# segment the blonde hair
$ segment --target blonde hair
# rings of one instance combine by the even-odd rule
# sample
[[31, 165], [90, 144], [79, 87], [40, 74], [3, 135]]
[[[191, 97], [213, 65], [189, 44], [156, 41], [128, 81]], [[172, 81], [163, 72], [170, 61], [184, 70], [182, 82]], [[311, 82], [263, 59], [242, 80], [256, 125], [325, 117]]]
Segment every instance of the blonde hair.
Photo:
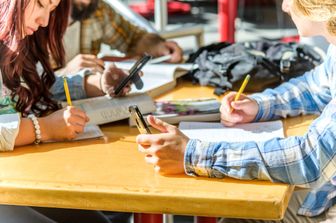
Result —
[[311, 20], [316, 21], [327, 21], [327, 28], [328, 30], [332, 35], [336, 35], [336, 0], [293, 0], [293, 2], [294, 10], [310, 18]]

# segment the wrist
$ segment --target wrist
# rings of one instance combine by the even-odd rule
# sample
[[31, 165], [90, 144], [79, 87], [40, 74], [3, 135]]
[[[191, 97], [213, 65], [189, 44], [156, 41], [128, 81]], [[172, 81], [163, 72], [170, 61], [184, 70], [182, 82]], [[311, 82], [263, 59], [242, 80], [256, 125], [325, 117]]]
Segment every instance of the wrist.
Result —
[[30, 114], [29, 116], [28, 114], [28, 117], [31, 121], [33, 125], [33, 129], [35, 138], [34, 142], [35, 144], [39, 144], [41, 141], [41, 131], [39, 122], [37, 118], [34, 114]]
[[50, 130], [50, 126], [48, 129], [48, 125], [47, 117], [43, 117], [41, 118], [37, 118], [38, 121], [40, 126], [41, 136], [41, 142], [44, 142], [52, 139], [52, 137], [49, 132], [48, 130], [49, 128]]
[[105, 95], [105, 94], [102, 88], [103, 84], [102, 81], [102, 74], [92, 74], [94, 75], [89, 75], [85, 77], [85, 90], [88, 97], [94, 97], [101, 96]]

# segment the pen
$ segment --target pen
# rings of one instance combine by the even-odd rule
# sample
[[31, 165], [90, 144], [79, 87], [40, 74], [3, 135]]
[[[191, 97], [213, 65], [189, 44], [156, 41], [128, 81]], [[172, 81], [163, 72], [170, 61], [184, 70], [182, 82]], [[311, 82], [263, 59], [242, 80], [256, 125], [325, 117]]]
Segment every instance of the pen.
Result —
[[[241, 86], [236, 95], [234, 99], [234, 101], [237, 101], [240, 97], [240, 96], [243, 92], [250, 78], [250, 76], [251, 75], [247, 74]], [[231, 108], [231, 113], [233, 110], [233, 108]]]
[[64, 75], [63, 79], [64, 89], [68, 105], [71, 106], [72, 106], [72, 103], [69, 90], [66, 77]]

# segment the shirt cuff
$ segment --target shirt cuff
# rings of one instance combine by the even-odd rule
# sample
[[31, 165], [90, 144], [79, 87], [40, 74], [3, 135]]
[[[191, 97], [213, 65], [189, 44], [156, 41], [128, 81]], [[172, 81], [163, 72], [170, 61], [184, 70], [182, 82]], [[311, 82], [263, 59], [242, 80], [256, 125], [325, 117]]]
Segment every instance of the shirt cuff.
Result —
[[[94, 73], [89, 69], [84, 69], [74, 75], [66, 75], [69, 88], [70, 95], [72, 100], [76, 100], [80, 99], [87, 98], [87, 95], [84, 87], [85, 85], [85, 77]], [[64, 90], [63, 77], [59, 76], [56, 76], [56, 81], [52, 87], [51, 90], [54, 99], [62, 101], [65, 101], [66, 99]]]
[[271, 100], [267, 98], [267, 96], [263, 93], [257, 93], [255, 94], [249, 96], [249, 97], [257, 102], [258, 106], [258, 112], [254, 120], [254, 122], [262, 121], [266, 121], [271, 119], [271, 106], [270, 102]]
[[209, 142], [205, 142], [198, 140], [194, 139], [190, 139], [187, 145], [185, 153], [184, 162], [185, 173], [188, 175], [195, 176], [200, 176], [213, 177], [212, 174], [212, 168], [215, 161], [214, 156], [215, 152]]

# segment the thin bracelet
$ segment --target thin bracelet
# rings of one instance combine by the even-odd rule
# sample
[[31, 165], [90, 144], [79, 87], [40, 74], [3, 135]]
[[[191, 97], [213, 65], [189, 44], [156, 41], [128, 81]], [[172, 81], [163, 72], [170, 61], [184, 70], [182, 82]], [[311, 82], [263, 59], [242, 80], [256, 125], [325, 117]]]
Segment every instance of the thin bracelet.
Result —
[[35, 138], [34, 142], [35, 144], [39, 144], [41, 141], [41, 132], [39, 123], [35, 115], [34, 114], [30, 114], [29, 116], [28, 114], [28, 118], [32, 120], [35, 131]]

